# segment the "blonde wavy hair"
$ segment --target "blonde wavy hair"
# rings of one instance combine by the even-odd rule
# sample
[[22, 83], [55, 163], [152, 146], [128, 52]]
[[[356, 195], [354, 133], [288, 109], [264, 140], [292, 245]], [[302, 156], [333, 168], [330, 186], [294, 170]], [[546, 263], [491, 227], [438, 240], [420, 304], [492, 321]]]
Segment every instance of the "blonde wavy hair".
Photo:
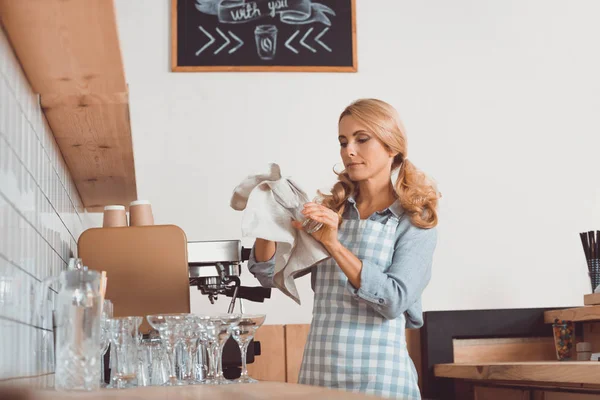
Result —
[[[431, 228], [436, 226], [438, 222], [437, 205], [441, 195], [437, 190], [436, 185], [421, 171], [416, 168], [407, 158], [407, 141], [404, 127], [395, 109], [386, 102], [376, 99], [359, 99], [350, 104], [340, 115], [339, 121], [346, 116], [351, 116], [361, 123], [395, 155], [390, 173], [399, 169], [397, 178], [394, 185], [395, 193], [401, 205], [410, 218], [413, 225], [422, 228]], [[321, 193], [323, 205], [337, 212], [342, 217], [348, 197], [358, 195], [358, 186], [350, 178], [345, 169], [339, 173], [334, 171], [339, 178], [328, 195]]]

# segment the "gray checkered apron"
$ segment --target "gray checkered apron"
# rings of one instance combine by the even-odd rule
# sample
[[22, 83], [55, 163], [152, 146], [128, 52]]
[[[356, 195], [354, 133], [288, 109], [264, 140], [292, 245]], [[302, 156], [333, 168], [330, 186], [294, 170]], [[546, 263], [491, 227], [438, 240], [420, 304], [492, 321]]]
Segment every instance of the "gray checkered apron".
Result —
[[[405, 315], [389, 321], [368, 305], [357, 299], [347, 288], [347, 278], [333, 259], [329, 259], [316, 267], [315, 297], [311, 327], [304, 353], [298, 382], [302, 384], [328, 387], [398, 399], [420, 399], [416, 369], [408, 354], [405, 336]], [[399, 221], [393, 214], [385, 223], [371, 220], [344, 220], [339, 229], [339, 241], [360, 259], [368, 260], [384, 270], [391, 265], [395, 243], [395, 234]]]

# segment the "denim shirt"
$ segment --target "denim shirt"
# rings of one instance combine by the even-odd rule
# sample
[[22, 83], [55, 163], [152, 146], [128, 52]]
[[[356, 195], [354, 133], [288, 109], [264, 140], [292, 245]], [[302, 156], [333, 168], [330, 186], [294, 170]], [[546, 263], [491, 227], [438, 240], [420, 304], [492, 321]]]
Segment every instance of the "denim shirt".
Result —
[[[430, 280], [433, 260], [433, 255], [437, 242], [437, 228], [422, 229], [414, 226], [397, 199], [390, 207], [372, 214], [368, 219], [384, 223], [392, 216], [398, 217], [399, 221], [395, 235], [395, 246], [391, 264], [386, 268], [379, 268], [367, 260], [362, 260], [361, 285], [357, 290], [349, 281], [347, 287], [352, 296], [370, 306], [387, 319], [394, 319], [405, 313], [408, 328], [420, 328], [423, 324], [421, 295]], [[250, 272], [258, 279], [262, 286], [273, 287], [272, 281], [275, 264], [275, 256], [264, 262], [256, 262], [253, 246], [248, 264]], [[343, 219], [359, 219], [360, 215], [355, 200], [350, 196], [343, 214]], [[316, 274], [311, 274], [311, 285], [314, 291]]]

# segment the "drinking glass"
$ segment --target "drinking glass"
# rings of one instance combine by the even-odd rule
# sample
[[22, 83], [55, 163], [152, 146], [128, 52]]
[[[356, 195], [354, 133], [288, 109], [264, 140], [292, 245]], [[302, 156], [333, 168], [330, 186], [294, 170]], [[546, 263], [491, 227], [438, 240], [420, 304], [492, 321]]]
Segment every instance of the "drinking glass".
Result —
[[[323, 227], [323, 223], [319, 222], [316, 221], [309, 218], [305, 218], [302, 223], [302, 226], [305, 232], [310, 234], [314, 233], [318, 231]], [[313, 198], [312, 202], [318, 204], [322, 204], [323, 200], [323, 196], [318, 195], [317, 196]]]
[[139, 371], [138, 382], [140, 386], [159, 386], [167, 381], [167, 371], [162, 343], [159, 337], [150, 335], [146, 335], [148, 336], [141, 339], [139, 349], [139, 360], [140, 366]]
[[233, 339], [239, 344], [242, 360], [242, 370], [240, 378], [235, 381], [237, 383], [257, 383], [258, 381], [250, 377], [247, 370], [247, 349], [249, 344], [254, 337], [256, 332], [262, 325], [267, 317], [263, 314], [257, 314], [255, 315], [242, 315], [240, 320], [231, 330]]
[[104, 300], [102, 309], [101, 322], [101, 337], [100, 362], [101, 366], [100, 373], [100, 387], [106, 387], [105, 376], [105, 369], [104, 356], [107, 351], [110, 344], [110, 321], [113, 316], [113, 303], [109, 300]]
[[224, 378], [222, 368], [222, 353], [224, 345], [231, 335], [231, 328], [242, 317], [238, 314], [222, 314], [215, 316], [211, 316], [203, 322], [206, 333], [206, 344], [208, 349], [209, 361], [209, 371], [205, 383], [210, 384], [226, 384], [233, 383]]
[[123, 389], [137, 386], [137, 371], [138, 349], [138, 330], [144, 318], [135, 316], [129, 317], [119, 317], [110, 319], [110, 331], [111, 343], [115, 348], [116, 361], [112, 364], [116, 366], [116, 372], [111, 380], [110, 388]]
[[218, 325], [218, 331], [217, 352], [216, 356], [217, 366], [217, 384], [228, 384], [233, 383], [225, 378], [223, 374], [222, 361], [223, 348], [228, 339], [230, 338], [232, 330], [237, 324], [241, 317], [241, 314], [221, 314], [212, 318]]
[[196, 378], [197, 352], [201, 331], [200, 317], [193, 315], [188, 315], [184, 324], [183, 331], [183, 346], [185, 357], [185, 366], [182, 380], [187, 384], [202, 384]]
[[166, 354], [169, 361], [169, 376], [167, 380], [163, 385], [166, 386], [178, 386], [186, 384], [177, 377], [176, 368], [176, 346], [182, 339], [182, 333], [186, 319], [189, 314], [182, 313], [180, 314], [159, 314], [147, 316], [147, 320], [152, 327], [158, 331], [162, 342], [165, 348]]

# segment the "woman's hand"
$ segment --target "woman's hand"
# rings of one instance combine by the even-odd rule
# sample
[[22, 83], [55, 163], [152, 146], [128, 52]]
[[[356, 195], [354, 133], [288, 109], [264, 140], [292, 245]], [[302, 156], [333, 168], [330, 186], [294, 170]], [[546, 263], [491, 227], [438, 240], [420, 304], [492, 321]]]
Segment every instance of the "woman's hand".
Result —
[[[318, 222], [323, 223], [323, 227], [316, 232], [311, 234], [315, 239], [323, 244], [324, 247], [330, 252], [340, 244], [338, 237], [339, 215], [330, 209], [322, 205], [312, 202], [310, 202], [305, 204], [302, 212], [304, 216]], [[299, 229], [303, 229], [301, 221], [293, 221], [292, 223], [295, 228]]]

